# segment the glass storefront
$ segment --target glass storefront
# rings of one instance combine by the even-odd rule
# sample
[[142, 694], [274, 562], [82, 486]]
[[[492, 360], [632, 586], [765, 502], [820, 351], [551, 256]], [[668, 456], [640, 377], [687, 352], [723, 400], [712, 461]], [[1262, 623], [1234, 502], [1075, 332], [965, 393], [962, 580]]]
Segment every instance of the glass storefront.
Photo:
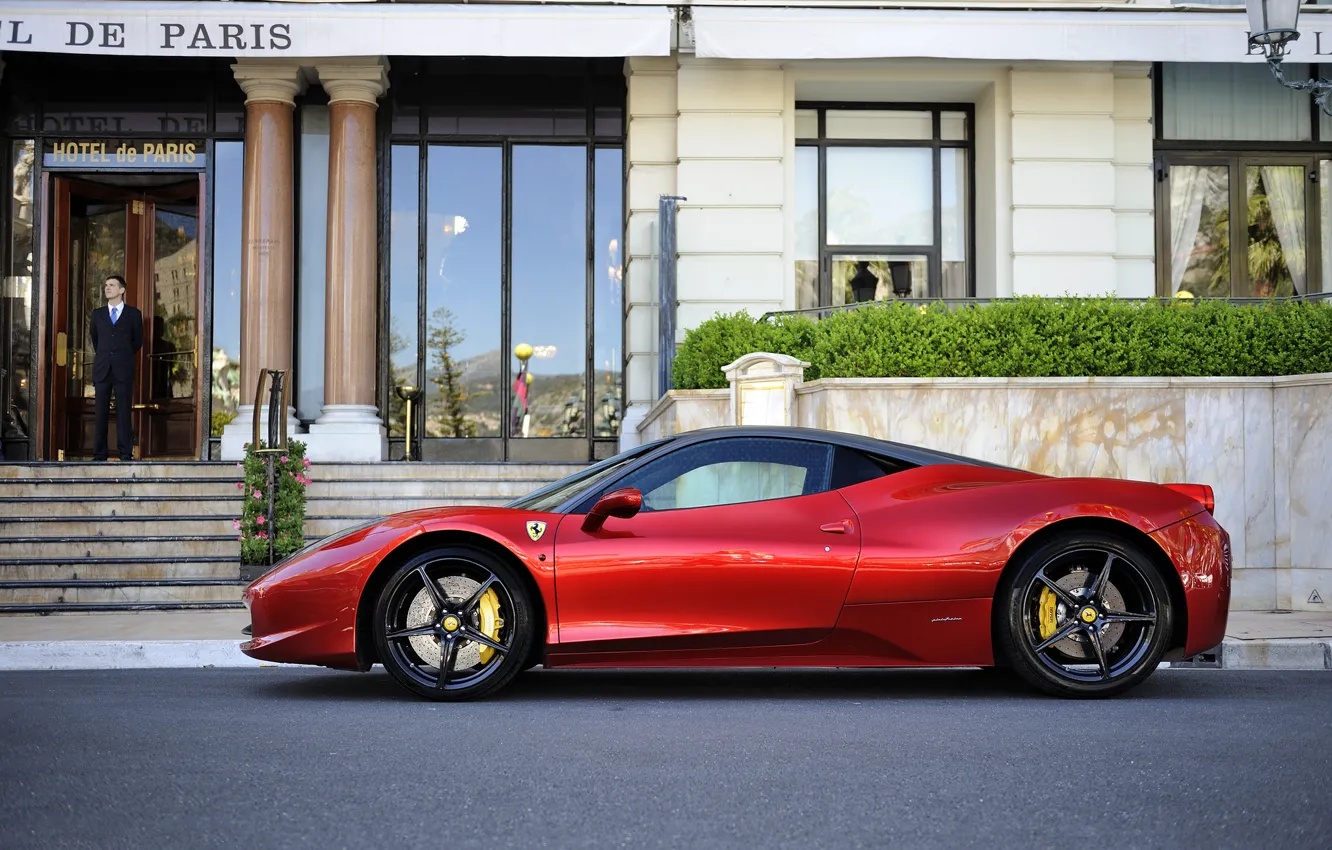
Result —
[[624, 79], [618, 63], [577, 61], [523, 64], [450, 61], [394, 62], [391, 83], [388, 216], [386, 405], [393, 457], [402, 456], [406, 408], [396, 388], [414, 385], [422, 390], [413, 431], [423, 438], [417, 453], [426, 459], [586, 460], [613, 454], [619, 433], [623, 362], [623, 123]]

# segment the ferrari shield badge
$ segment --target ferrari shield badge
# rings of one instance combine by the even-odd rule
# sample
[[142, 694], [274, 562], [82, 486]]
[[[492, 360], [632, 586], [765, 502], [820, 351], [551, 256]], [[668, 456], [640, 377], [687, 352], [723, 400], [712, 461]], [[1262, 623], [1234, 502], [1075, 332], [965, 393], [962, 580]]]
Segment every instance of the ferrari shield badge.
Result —
[[526, 525], [527, 532], [532, 541], [539, 541], [544, 534], [546, 527], [546, 523], [541, 521], [529, 521]]

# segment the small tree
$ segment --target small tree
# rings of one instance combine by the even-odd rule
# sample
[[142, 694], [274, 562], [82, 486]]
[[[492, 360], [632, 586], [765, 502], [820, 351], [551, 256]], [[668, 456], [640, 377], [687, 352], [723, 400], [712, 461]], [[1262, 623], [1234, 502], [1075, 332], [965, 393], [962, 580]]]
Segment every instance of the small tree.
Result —
[[430, 379], [439, 389], [444, 411], [445, 436], [460, 437], [475, 436], [476, 424], [466, 418], [466, 404], [468, 397], [462, 377], [461, 369], [452, 355], [452, 348], [465, 340], [465, 333], [455, 328], [453, 316], [447, 308], [440, 307], [433, 314], [427, 340], [436, 369]]

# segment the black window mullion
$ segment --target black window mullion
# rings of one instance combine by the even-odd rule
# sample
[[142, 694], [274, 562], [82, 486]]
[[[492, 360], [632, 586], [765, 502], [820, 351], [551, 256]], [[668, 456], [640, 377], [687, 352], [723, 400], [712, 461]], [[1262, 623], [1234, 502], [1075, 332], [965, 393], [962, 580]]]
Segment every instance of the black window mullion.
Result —
[[[595, 429], [593, 421], [593, 396], [595, 389], [594, 375], [596, 338], [594, 265], [595, 245], [596, 198], [595, 171], [596, 147], [589, 141], [586, 147], [585, 228], [585, 257], [586, 261], [585, 296], [585, 395], [583, 405], [584, 429], [589, 461], [593, 459], [593, 441]], [[589, 121], [592, 121], [591, 109], [589, 105]]]
[[421, 389], [421, 403], [414, 406], [413, 432], [423, 447], [425, 435], [426, 385], [428, 347], [428, 309], [426, 275], [428, 227], [428, 162], [429, 146], [418, 140], [418, 224], [417, 301], [416, 372], [415, 385]]
[[1231, 206], [1229, 226], [1231, 243], [1230, 258], [1231, 267], [1230, 294], [1233, 297], [1248, 288], [1247, 259], [1247, 230], [1248, 226], [1245, 160], [1239, 157], [1232, 157], [1228, 159], [1230, 178], [1230, 202]]
[[506, 140], [502, 145], [501, 200], [501, 236], [502, 240], [501, 263], [501, 315], [500, 319], [501, 377], [501, 435], [502, 459], [507, 461], [509, 457], [510, 431], [510, 409], [513, 402], [512, 389], [512, 300], [511, 257], [512, 253], [513, 141]]

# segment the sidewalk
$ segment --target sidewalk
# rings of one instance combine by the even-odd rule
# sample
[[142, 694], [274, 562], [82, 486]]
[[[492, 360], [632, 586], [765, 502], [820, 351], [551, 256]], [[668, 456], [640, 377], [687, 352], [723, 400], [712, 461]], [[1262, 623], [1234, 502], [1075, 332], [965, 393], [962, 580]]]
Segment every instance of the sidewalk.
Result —
[[[226, 667], [282, 666], [247, 658], [237, 648], [247, 637], [240, 631], [250, 622], [247, 610], [155, 612], [0, 616], [0, 670]], [[1231, 612], [1225, 640], [1218, 658], [1190, 665], [1234, 669], [1296, 670], [1332, 670], [1332, 612], [1247, 612]]]

